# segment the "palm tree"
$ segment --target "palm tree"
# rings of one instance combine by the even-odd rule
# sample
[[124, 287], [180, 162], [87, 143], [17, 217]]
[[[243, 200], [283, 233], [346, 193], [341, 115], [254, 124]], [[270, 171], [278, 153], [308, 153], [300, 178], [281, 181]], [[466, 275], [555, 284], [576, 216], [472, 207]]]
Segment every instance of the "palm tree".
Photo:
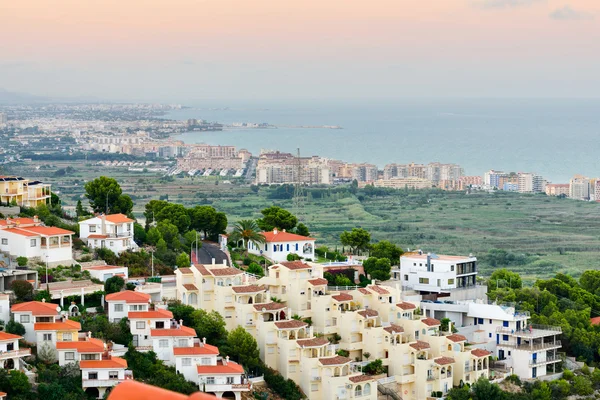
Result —
[[242, 240], [246, 251], [248, 247], [248, 243], [252, 243], [259, 247], [266, 242], [266, 238], [264, 236], [261, 232], [255, 220], [241, 220], [234, 225], [233, 230], [229, 238], [232, 242], [236, 243]]

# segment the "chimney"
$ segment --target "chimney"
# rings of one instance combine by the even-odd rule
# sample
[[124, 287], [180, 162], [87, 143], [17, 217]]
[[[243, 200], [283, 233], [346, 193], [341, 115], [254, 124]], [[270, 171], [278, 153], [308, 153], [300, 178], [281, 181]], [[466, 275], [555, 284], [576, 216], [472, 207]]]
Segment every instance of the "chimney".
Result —
[[371, 285], [375, 285], [376, 283], [375, 279], [372, 279], [371, 281]]
[[202, 340], [201, 347], [204, 347], [206, 343], [206, 337], [203, 337]]
[[227, 261], [225, 258], [223, 261], [223, 265], [226, 266], [227, 266]]
[[285, 233], [286, 231], [286, 229], [281, 230]]
[[452, 321], [449, 321], [448, 324], [448, 329], [449, 333], [452, 333]]
[[106, 216], [103, 212], [101, 215], [101, 233], [102, 235], [106, 235]]
[[181, 328], [179, 327], [183, 326], [183, 320], [181, 319], [180, 318], [178, 328]]
[[38, 216], [36, 215], [34, 215], [33, 220], [35, 224], [36, 222], [36, 225], [39, 221]]
[[215, 265], [216, 259], [214, 258], [212, 258], [212, 265]]
[[88, 339], [92, 337], [92, 332], [90, 331], [87, 332], [87, 337]]
[[223, 364], [226, 365], [228, 364], [229, 360], [229, 356], [226, 356], [225, 360], [223, 360]]
[[277, 228], [274, 228], [273, 231], [274, 234], [276, 235], [278, 232]]

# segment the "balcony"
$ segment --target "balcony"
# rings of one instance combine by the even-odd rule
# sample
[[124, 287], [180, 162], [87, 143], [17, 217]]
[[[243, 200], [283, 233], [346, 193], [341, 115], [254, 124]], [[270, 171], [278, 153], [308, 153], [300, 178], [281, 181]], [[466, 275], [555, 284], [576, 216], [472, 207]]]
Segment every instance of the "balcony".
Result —
[[321, 381], [322, 378], [319, 376], [313, 376], [310, 378], [311, 382], [317, 382]]
[[253, 385], [251, 383], [235, 384], [212, 384], [200, 382], [200, 389], [206, 392], [212, 392], [241, 391], [249, 391]]
[[[515, 337], [530, 338], [538, 338], [558, 335], [562, 333], [562, 330], [560, 326], [536, 325], [531, 325], [531, 329], [528, 327], [519, 330], [515, 330], [507, 327], [498, 327], [496, 330], [497, 333], [501, 333], [506, 335], [510, 335]], [[516, 312], [515, 314], [519, 314], [522, 312]]]
[[556, 340], [558, 341], [545, 343], [529, 344], [522, 344], [518, 345], [515, 343], [502, 343], [502, 342], [497, 345], [499, 347], [509, 347], [514, 348], [518, 350], [526, 350], [533, 351], [553, 349], [557, 349], [562, 347], [560, 340]]
[[15, 350], [3, 352], [0, 352], [0, 360], [12, 359], [13, 358], [29, 356], [31, 355], [31, 349], [22, 349], [18, 350]]
[[547, 356], [545, 360], [530, 360], [529, 363], [530, 366], [538, 366], [550, 363], [559, 362], [563, 360], [560, 357], [556, 356]]
[[133, 380], [133, 373], [129, 370], [125, 370], [124, 379], [82, 379], [82, 388], [95, 387], [112, 387], [118, 384], [127, 380]]

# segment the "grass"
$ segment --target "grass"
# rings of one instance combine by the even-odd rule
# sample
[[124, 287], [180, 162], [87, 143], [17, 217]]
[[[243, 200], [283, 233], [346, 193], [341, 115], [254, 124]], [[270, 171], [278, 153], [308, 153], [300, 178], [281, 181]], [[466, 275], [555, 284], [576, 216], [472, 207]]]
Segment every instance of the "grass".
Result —
[[[338, 237], [342, 231], [357, 227], [363, 227], [371, 232], [374, 240], [390, 240], [405, 249], [421, 249], [442, 254], [477, 255], [483, 274], [490, 274], [493, 268], [485, 262], [485, 256], [490, 249], [504, 249], [514, 253], [529, 255], [533, 263], [512, 268], [528, 278], [547, 277], [560, 271], [576, 276], [586, 269], [597, 268], [600, 254], [600, 204], [536, 195], [525, 195], [505, 192], [468, 194], [458, 192], [398, 191], [380, 197], [369, 197], [360, 192], [357, 197], [347, 192], [338, 193], [333, 190], [326, 190], [327, 194], [319, 198], [308, 196], [300, 217], [318, 240], [318, 244], [341, 248]], [[250, 185], [215, 183], [218, 178], [177, 178], [170, 182], [162, 181], [159, 173], [130, 172], [125, 168], [109, 168], [89, 165], [82, 162], [66, 163], [52, 162], [53, 168], [36, 170], [33, 164], [18, 164], [12, 172], [24, 176], [48, 181], [53, 184], [53, 190], [59, 190], [65, 206], [73, 207], [84, 192], [83, 182], [105, 174], [119, 181], [125, 193], [133, 195], [136, 215], [141, 218], [146, 202], [168, 194], [169, 200], [189, 206], [205, 203], [227, 213], [230, 223], [243, 218], [258, 218], [262, 208], [275, 205], [294, 211], [292, 200], [270, 200], [271, 189], [262, 186], [257, 194], [251, 190]], [[75, 174], [59, 178], [51, 176], [55, 170], [69, 165], [75, 168]], [[555, 262], [549, 267], [536, 264], [539, 259]]]

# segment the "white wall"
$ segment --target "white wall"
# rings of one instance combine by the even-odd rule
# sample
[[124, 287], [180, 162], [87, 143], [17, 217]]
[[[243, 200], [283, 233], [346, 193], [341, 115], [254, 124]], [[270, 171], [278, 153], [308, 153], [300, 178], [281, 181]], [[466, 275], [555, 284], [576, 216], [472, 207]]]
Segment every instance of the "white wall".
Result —
[[[288, 254], [296, 254], [306, 259], [314, 260], [314, 253], [315, 241], [310, 241], [283, 242], [272, 242], [257, 247], [252, 243], [248, 243], [248, 251], [253, 254], [260, 255], [262, 250], [265, 256], [276, 261], [287, 261]], [[310, 245], [310, 251], [304, 254], [303, 250], [305, 245]], [[274, 251], [275, 246], [282, 246], [283, 250]], [[266, 245], [267, 250], [264, 249]], [[298, 250], [295, 249], [297, 245]]]
[[[108, 315], [109, 321], [113, 322], [117, 322], [124, 318], [128, 318], [128, 312], [133, 311], [148, 311], [148, 303], [127, 303], [124, 301], [107, 301], [108, 307]], [[115, 309], [116, 305], [122, 305], [122, 311], [116, 311]]]

